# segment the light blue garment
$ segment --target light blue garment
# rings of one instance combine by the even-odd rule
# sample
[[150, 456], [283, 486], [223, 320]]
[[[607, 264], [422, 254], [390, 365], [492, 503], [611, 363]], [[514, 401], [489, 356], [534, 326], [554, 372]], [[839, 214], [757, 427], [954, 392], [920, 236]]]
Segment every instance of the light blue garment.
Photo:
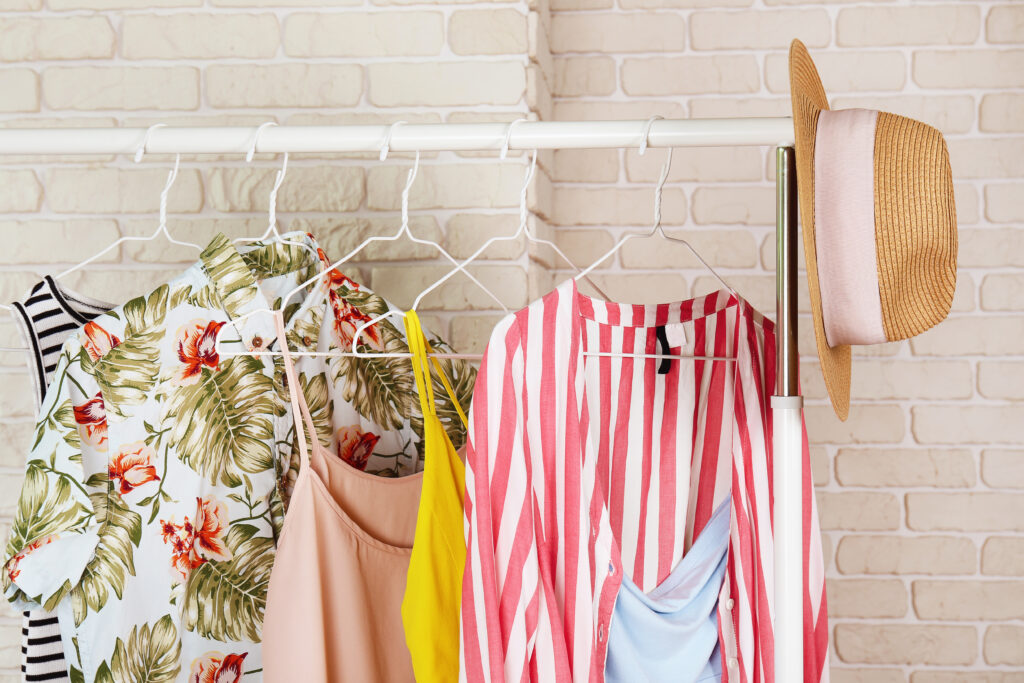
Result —
[[730, 521], [730, 499], [728, 496], [719, 506], [688, 552], [665, 580], [646, 595], [625, 575], [616, 600], [608, 643], [605, 674], [605, 683], [690, 683], [721, 680], [721, 657], [719, 643], [717, 605], [725, 573]]

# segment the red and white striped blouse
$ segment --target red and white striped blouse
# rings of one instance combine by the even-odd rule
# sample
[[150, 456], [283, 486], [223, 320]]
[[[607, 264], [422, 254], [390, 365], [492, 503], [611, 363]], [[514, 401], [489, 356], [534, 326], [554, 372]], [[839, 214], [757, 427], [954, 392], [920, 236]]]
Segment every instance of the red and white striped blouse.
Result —
[[[493, 332], [477, 381], [470, 418], [466, 502], [468, 554], [463, 583], [461, 670], [462, 681], [603, 681], [608, 630], [623, 571], [646, 593], [669, 575], [725, 496], [732, 492], [729, 556], [718, 609], [725, 682], [773, 682], [773, 584], [771, 395], [775, 379], [773, 323], [724, 291], [680, 303], [647, 306], [609, 303], [586, 297], [571, 279], [540, 300], [505, 318]], [[828, 638], [823, 561], [805, 435], [804, 466], [805, 682], [826, 683]], [[735, 357], [735, 362], [685, 359], [669, 361], [588, 355], [584, 352], [661, 353], [657, 327], [674, 354]]]

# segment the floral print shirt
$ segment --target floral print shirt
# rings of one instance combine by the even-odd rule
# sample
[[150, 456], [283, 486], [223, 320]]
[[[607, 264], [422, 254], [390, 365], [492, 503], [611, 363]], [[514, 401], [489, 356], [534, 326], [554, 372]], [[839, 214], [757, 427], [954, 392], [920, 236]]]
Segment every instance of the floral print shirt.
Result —
[[[42, 605], [57, 610], [73, 680], [99, 683], [232, 682], [262, 680], [260, 643], [266, 591], [287, 498], [298, 468], [297, 447], [281, 357], [232, 353], [279, 347], [271, 316], [258, 313], [224, 329], [218, 349], [213, 343], [222, 326], [252, 310], [280, 306], [282, 296], [330, 261], [309, 234], [295, 233], [285, 236], [306, 246], [269, 243], [238, 249], [222, 235], [215, 236], [197, 263], [176, 279], [89, 322], [64, 345], [53, 382], [44, 401], [0, 575], [6, 597], [23, 608]], [[383, 476], [402, 476], [422, 469], [422, 419], [408, 358], [298, 358], [299, 383], [314, 416], [320, 442], [353, 467]], [[354, 331], [365, 321], [391, 308], [384, 300], [335, 271], [286, 308], [288, 342], [295, 351], [350, 349]], [[389, 318], [371, 327], [360, 343], [365, 350], [408, 351], [400, 321]], [[464, 406], [468, 406], [476, 371], [467, 364], [449, 361], [444, 366]], [[447, 425], [458, 446], [466, 439], [453, 405], [447, 405]]]

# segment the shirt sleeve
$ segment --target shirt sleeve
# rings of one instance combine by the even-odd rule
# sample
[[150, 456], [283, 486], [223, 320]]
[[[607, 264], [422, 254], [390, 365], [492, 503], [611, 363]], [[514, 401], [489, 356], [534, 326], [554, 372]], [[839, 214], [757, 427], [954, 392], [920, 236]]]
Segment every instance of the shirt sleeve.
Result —
[[523, 681], [537, 629], [538, 584], [537, 544], [533, 510], [534, 497], [523, 439], [524, 429], [522, 399], [522, 354], [516, 318], [509, 316], [499, 324], [492, 335], [476, 381], [470, 415], [465, 498], [467, 557], [463, 580], [460, 663], [460, 681], [481, 682]]
[[33, 446], [29, 455], [24, 480], [4, 555], [4, 567], [0, 577], [6, 598], [22, 609], [43, 606], [51, 610], [77, 584], [99, 541], [99, 513], [107, 490], [106, 455], [106, 420], [103, 400], [95, 381], [83, 368], [83, 361], [89, 357], [77, 338], [71, 337], [62, 350], [52, 383], [45, 395], [38, 417]]

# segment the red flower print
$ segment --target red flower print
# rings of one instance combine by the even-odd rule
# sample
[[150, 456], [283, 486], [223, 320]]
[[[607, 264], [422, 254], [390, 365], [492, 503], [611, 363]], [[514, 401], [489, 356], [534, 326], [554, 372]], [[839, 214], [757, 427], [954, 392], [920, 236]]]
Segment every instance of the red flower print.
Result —
[[368, 432], [363, 432], [354, 425], [340, 428], [336, 434], [337, 454], [342, 460], [358, 470], [365, 470], [368, 460], [381, 436]]
[[93, 362], [97, 361], [105, 355], [112, 349], [120, 344], [121, 340], [117, 337], [111, 334], [94, 322], [89, 321], [85, 326], [83, 330], [84, 334], [83, 345], [87, 352]]
[[239, 683], [242, 677], [244, 660], [248, 653], [224, 655], [216, 651], [211, 651], [192, 661], [188, 683]]
[[[353, 340], [359, 327], [373, 319], [353, 306], [345, 299], [339, 295], [332, 289], [329, 293], [329, 298], [334, 316], [334, 328], [335, 334], [343, 350], [347, 351], [351, 350]], [[378, 327], [374, 324], [366, 328], [360, 336], [360, 342], [379, 352], [384, 350]]]
[[101, 393], [97, 392], [94, 398], [90, 399], [83, 405], [73, 407], [74, 415], [82, 440], [100, 452], [105, 452], [107, 448], [107, 423], [104, 402]]
[[326, 270], [325, 274], [327, 279], [324, 281], [328, 286], [331, 291], [342, 285], [354, 290], [358, 289], [358, 285], [352, 280], [335, 268], [327, 270], [331, 265], [331, 261], [326, 255], [322, 248], [317, 247], [317, 252], [324, 269]]
[[159, 480], [153, 461], [156, 456], [155, 450], [144, 442], [140, 441], [122, 445], [111, 458], [108, 464], [108, 475], [111, 480], [120, 480], [120, 495], [126, 495], [136, 488], [149, 482]]
[[176, 333], [178, 359], [182, 364], [173, 380], [176, 385], [188, 385], [196, 383], [204, 366], [216, 371], [219, 367], [219, 356], [215, 349], [216, 334], [225, 323], [221, 322], [196, 319], [180, 327]]
[[227, 505], [211, 496], [203, 498], [197, 498], [198, 507], [195, 520], [193, 552], [201, 558], [213, 560], [231, 560], [232, 554], [226, 545], [223, 538], [229, 522]]
[[51, 535], [44, 538], [38, 539], [28, 544], [8, 562], [7, 567], [8, 576], [11, 581], [15, 581], [20, 574], [19, 563], [35, 550], [50, 543], [58, 537], [57, 535]]

